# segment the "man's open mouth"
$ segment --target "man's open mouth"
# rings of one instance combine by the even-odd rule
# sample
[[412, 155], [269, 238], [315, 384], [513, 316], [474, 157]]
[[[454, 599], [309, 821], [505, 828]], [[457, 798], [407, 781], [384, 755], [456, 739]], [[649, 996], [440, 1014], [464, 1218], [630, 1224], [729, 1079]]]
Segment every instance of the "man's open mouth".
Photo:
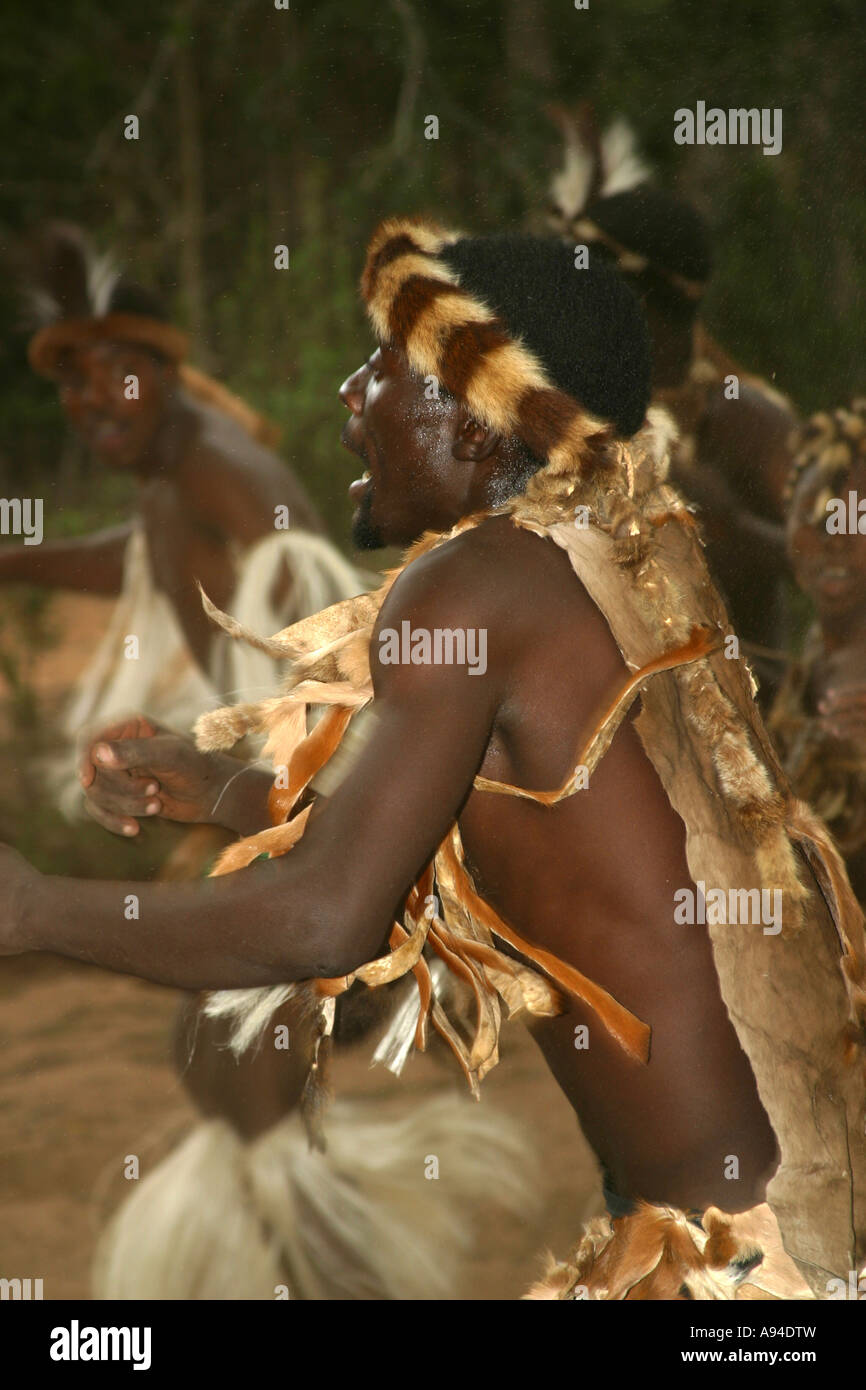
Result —
[[360, 478], [353, 481], [348, 488], [350, 498], [354, 501], [358, 502], [366, 493], [372, 481], [369, 470], [365, 470], [364, 474]]
[[96, 448], [111, 448], [116, 446], [127, 438], [130, 426], [110, 420], [103, 420], [89, 428], [87, 433], [90, 443]]

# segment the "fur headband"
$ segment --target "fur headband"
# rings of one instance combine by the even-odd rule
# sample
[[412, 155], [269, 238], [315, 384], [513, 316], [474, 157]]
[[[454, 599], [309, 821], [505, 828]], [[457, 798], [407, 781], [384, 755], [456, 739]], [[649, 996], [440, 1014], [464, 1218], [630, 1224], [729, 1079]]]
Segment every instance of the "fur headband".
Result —
[[[854, 399], [849, 408], [838, 408], [831, 413], [824, 411], [814, 414], [792, 436], [793, 463], [785, 485], [784, 499], [786, 507], [790, 506], [794, 492], [803, 473], [816, 466], [829, 483], [834, 476], [849, 472], [859, 462], [866, 459], [866, 396]], [[826, 519], [822, 498], [822, 506], [815, 513], [819, 519]]]
[[15, 259], [20, 263], [21, 280], [22, 320], [35, 331], [27, 349], [31, 366], [39, 375], [55, 378], [62, 353], [106, 341], [132, 344], [152, 349], [170, 361], [180, 362], [187, 356], [188, 336], [166, 320], [158, 300], [146, 289], [123, 278], [110, 255], [99, 255], [82, 229], [74, 224], [51, 222], [37, 229], [26, 246], [20, 248]]
[[186, 334], [167, 322], [141, 315], [126, 313], [109, 313], [101, 317], [83, 318], [62, 318], [43, 327], [28, 343], [28, 358], [31, 366], [38, 374], [51, 378], [56, 375], [61, 354], [66, 351], [92, 345], [97, 342], [123, 342], [156, 350], [170, 361], [179, 362], [186, 356], [189, 340]]
[[462, 288], [459, 276], [439, 255], [462, 239], [460, 235], [419, 219], [397, 218], [382, 222], [370, 244], [360, 286], [377, 339], [400, 350], [418, 376], [434, 376], [442, 387], [465, 402], [478, 422], [506, 436], [516, 433], [536, 456], [559, 471], [582, 472], [613, 436], [613, 426], [586, 411], [574, 398], [554, 385], [539, 358], [507, 329], [503, 322], [484, 302]]

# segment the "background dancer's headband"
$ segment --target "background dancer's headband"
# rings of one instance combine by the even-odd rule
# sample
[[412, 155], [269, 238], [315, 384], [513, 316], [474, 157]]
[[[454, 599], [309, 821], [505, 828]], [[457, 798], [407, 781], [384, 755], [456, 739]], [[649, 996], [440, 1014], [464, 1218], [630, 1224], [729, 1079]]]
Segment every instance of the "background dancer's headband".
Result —
[[25, 316], [30, 326], [39, 328], [28, 344], [28, 362], [37, 373], [55, 381], [61, 374], [63, 354], [100, 342], [123, 343], [152, 350], [179, 367], [180, 382], [194, 398], [221, 411], [262, 444], [275, 445], [281, 430], [220, 383], [184, 361], [189, 348], [189, 335], [169, 322], [155, 294], [121, 276], [109, 256], [98, 256], [83, 231], [73, 224], [53, 223], [42, 227], [34, 237], [26, 259]]
[[442, 388], [464, 401], [478, 422], [504, 435], [517, 434], [538, 458], [561, 467], [581, 455], [588, 440], [633, 435], [642, 425], [649, 399], [650, 361], [647, 326], [638, 301], [616, 272], [605, 268], [577, 269], [570, 249], [558, 241], [522, 236], [466, 238], [425, 221], [407, 218], [384, 221], [370, 243], [360, 288], [378, 341], [398, 349], [418, 376], [434, 376]]
[[[789, 505], [800, 478], [804, 472], [816, 467], [821, 475], [828, 480], [847, 473], [859, 462], [866, 461], [866, 397], [853, 400], [849, 408], [838, 408], [831, 412], [819, 412], [811, 416], [792, 436], [794, 459], [784, 490], [785, 506]], [[826, 518], [822, 497], [817, 500], [823, 504], [820, 510], [821, 519]]]
[[123, 279], [108, 256], [98, 256], [81, 229], [71, 224], [52, 223], [39, 230], [30, 249], [26, 297], [29, 320], [38, 330], [28, 343], [28, 357], [32, 368], [41, 375], [56, 378], [64, 352], [103, 341], [122, 342], [148, 348], [177, 364], [185, 358], [189, 343], [188, 336], [169, 322], [156, 297], [142, 287]]
[[179, 362], [186, 356], [189, 341], [187, 335], [169, 323], [143, 316], [114, 312], [99, 317], [84, 319], [62, 319], [39, 330], [28, 343], [28, 359], [33, 369], [39, 374], [52, 379], [56, 378], [60, 369], [63, 355], [70, 350], [105, 341], [126, 343], [154, 350], [170, 361]]

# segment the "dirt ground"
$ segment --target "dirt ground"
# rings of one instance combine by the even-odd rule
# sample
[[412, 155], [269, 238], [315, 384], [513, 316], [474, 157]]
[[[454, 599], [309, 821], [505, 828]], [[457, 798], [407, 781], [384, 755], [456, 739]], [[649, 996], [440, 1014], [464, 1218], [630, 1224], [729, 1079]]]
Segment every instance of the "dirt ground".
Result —
[[[179, 996], [173, 991], [47, 955], [0, 960], [0, 1277], [42, 1278], [45, 1299], [89, 1299], [89, 1267], [98, 1230], [120, 1193], [124, 1155], [139, 1154], [143, 1176], [195, 1119], [195, 1112], [170, 1062], [169, 1041]], [[545, 1246], [563, 1255], [586, 1217], [599, 1207], [596, 1167], [569, 1108], [523, 1027], [513, 1023], [505, 1032], [502, 1062], [484, 1082], [482, 1102], [513, 1114], [537, 1150], [543, 1176], [543, 1204], [539, 1215], [517, 1223], [492, 1205], [477, 1213], [479, 1239], [456, 1295], [466, 1299], [516, 1299], [538, 1271]], [[5, 786], [0, 802], [0, 836], [41, 862], [82, 863], [79, 872], [123, 877], [132, 849], [93, 827], [80, 828], [37, 819], [28, 744], [7, 726], [1, 772]], [[60, 641], [34, 659], [27, 673], [46, 720], [52, 719], [99, 636], [109, 606], [103, 600], [61, 595], [52, 599], [49, 616]], [[444, 1082], [442, 1067], [430, 1057], [415, 1057], [400, 1081], [381, 1068], [369, 1069], [368, 1047], [341, 1053], [334, 1070], [335, 1092], [346, 1099], [364, 1094], [393, 1116]]]

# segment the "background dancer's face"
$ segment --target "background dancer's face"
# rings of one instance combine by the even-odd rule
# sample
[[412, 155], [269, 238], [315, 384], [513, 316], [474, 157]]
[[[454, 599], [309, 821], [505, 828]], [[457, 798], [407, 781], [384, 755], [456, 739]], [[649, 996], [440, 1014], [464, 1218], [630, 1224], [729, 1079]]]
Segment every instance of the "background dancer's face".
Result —
[[164, 413], [173, 369], [145, 350], [129, 344], [104, 342], [70, 351], [61, 362], [58, 374], [58, 389], [61, 406], [71, 426], [106, 466], [115, 469], [133, 468], [147, 449]]
[[519, 487], [522, 447], [517, 440], [506, 440], [473, 420], [464, 405], [433, 382], [414, 375], [400, 352], [381, 346], [340, 386], [339, 395], [352, 414], [340, 435], [343, 445], [362, 459], [367, 467], [364, 476], [352, 483], [348, 491], [356, 506], [352, 523], [352, 540], [360, 550], [412, 543], [426, 530], [445, 531], [471, 512], [498, 504]]
[[[866, 605], [866, 535], [857, 530], [836, 534], [827, 531], [827, 501], [832, 498], [842, 498], [848, 512], [848, 492], [854, 492], [858, 499], [866, 500], [866, 463], [859, 463], [849, 471], [830, 475], [816, 467], [806, 469], [798, 481], [789, 508], [787, 527], [787, 546], [797, 582], [812, 598], [821, 617], [839, 617]], [[866, 531], [866, 508], [859, 518]]]

